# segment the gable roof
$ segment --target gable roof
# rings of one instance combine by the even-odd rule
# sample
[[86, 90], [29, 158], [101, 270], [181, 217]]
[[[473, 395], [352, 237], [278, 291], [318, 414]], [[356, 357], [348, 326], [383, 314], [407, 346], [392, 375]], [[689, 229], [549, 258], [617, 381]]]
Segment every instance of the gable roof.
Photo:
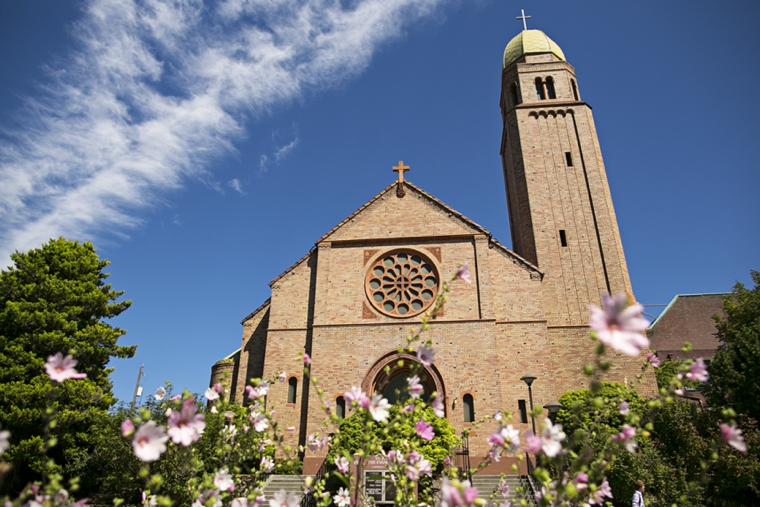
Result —
[[[652, 348], [660, 353], [671, 353], [673, 357], [710, 356], [720, 344], [715, 336], [716, 326], [713, 315], [723, 315], [723, 300], [727, 293], [710, 293], [708, 294], [686, 294], [676, 295], [666, 308], [650, 326], [648, 330], [652, 344]], [[681, 349], [686, 341], [692, 343], [692, 349], [690, 353], [682, 353]]]
[[[442, 211], [456, 218], [468, 228], [473, 230], [473, 234], [481, 234], [487, 236], [489, 240], [489, 244], [494, 246], [528, 270], [538, 272], [542, 278], [544, 274], [539, 268], [506, 247], [493, 237], [490, 232], [486, 229], [410, 182], [405, 180], [403, 186], [416, 192]], [[394, 181], [351, 214], [318, 239], [308, 253], [301, 258], [275, 278], [269, 283], [270, 287], [284, 276], [292, 271], [309, 258], [317, 244], [326, 241], [339, 230], [348, 224], [386, 194], [397, 188], [399, 181]]]

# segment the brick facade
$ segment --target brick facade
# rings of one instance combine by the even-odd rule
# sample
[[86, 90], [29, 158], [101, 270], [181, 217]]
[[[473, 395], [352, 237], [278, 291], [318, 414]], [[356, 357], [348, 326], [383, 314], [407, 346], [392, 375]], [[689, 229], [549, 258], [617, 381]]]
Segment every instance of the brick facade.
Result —
[[[287, 404], [288, 383], [273, 385], [266, 402], [281, 426], [296, 428], [285, 436], [289, 445], [303, 445], [308, 434], [321, 430], [324, 417], [316, 391], [305, 384], [298, 353], [305, 350], [312, 356], [312, 374], [324, 391], [323, 399], [334, 407], [336, 398], [357, 384], [374, 390], [378, 367], [404, 345], [409, 331], [421, 318], [390, 316], [374, 307], [365, 289], [368, 268], [388, 252], [399, 249], [427, 256], [442, 280], [450, 280], [463, 261], [471, 266], [472, 284], [456, 283], [442, 315], [435, 322], [430, 333], [436, 352], [435, 367], [429, 372], [444, 392], [446, 416], [458, 430], [465, 429], [462, 396], [473, 395], [476, 419], [504, 408], [518, 415], [518, 400], [527, 399], [527, 389], [520, 377], [529, 372], [539, 377], [533, 385], [534, 404], [540, 405], [558, 399], [565, 391], [587, 387], [581, 368], [594, 357], [586, 326], [589, 304], [599, 305], [603, 292], [632, 292], [590, 107], [574, 97], [578, 92], [573, 67], [551, 54], [525, 55], [503, 72], [502, 108], [504, 119], [503, 161], [514, 252], [501, 245], [489, 232], [412, 184], [394, 182], [316, 242], [314, 249], [271, 283], [271, 299], [244, 319], [242, 342], [233, 398], [242, 402], [245, 383], [254, 377], [273, 377], [284, 371], [298, 380], [296, 403]], [[606, 377], [611, 380], [631, 381], [639, 371], [643, 359], [620, 357]], [[553, 76], [556, 99], [539, 101], [530, 94], [536, 76]], [[475, 433], [469, 441], [475, 456], [486, 453], [485, 434]], [[655, 394], [654, 376], [647, 376], [639, 388], [645, 396]], [[320, 457], [307, 454], [305, 474], [319, 465]], [[508, 90], [514, 82], [520, 99], [514, 104]], [[561, 246], [558, 230], [563, 229], [568, 246]], [[565, 152], [570, 153], [574, 164], [568, 167]]]

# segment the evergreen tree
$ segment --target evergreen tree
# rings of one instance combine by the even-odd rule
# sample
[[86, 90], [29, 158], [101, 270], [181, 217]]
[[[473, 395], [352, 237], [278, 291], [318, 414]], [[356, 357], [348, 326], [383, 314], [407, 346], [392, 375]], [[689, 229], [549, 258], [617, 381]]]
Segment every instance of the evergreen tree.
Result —
[[[59, 465], [58, 471], [70, 476], [77, 475], [86, 465], [92, 446], [89, 428], [108, 415], [106, 411], [115, 403], [107, 364], [112, 357], [128, 358], [134, 356], [135, 346], [117, 346], [117, 339], [127, 332], [103, 322], [120, 314], [131, 305], [131, 301], [115, 301], [123, 294], [104, 282], [109, 275], [101, 271], [110, 263], [98, 257], [92, 244], [58, 238], [25, 253], [16, 252], [10, 256], [14, 265], [0, 272], [0, 426], [11, 433], [11, 447], [3, 458], [14, 466], [1, 488], [12, 493], [42, 474], [46, 465], [41, 453], [44, 442], [43, 433], [46, 420], [53, 416], [55, 423], [51, 433], [59, 443], [48, 453]], [[87, 374], [86, 379], [55, 384], [45, 373], [44, 365], [48, 357], [58, 352], [71, 355], [78, 361], [77, 370]], [[54, 414], [46, 413], [47, 407], [53, 407]]]
[[752, 271], [751, 275], [755, 285], [753, 290], [747, 289], [742, 283], [737, 283], [734, 287], [733, 293], [724, 299], [724, 318], [716, 317], [717, 327], [717, 338], [723, 342], [709, 366], [710, 381], [707, 394], [710, 404], [715, 407], [730, 406], [740, 413], [748, 416], [755, 421], [760, 420], [760, 351], [760, 272]]

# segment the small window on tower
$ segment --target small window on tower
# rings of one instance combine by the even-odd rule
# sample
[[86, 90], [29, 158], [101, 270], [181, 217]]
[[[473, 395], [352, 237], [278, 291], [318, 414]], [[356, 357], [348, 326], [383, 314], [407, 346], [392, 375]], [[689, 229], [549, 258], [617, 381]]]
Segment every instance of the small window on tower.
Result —
[[470, 423], [475, 421], [474, 401], [472, 394], [465, 394], [463, 397], [463, 410], [464, 422], [469, 422]]
[[520, 416], [520, 422], [524, 424], [528, 423], [526, 400], [518, 400], [518, 408]]
[[553, 79], [552, 77], [547, 77], [546, 80], [546, 84], [547, 94], [549, 99], [556, 99], [556, 95], [554, 86]]
[[288, 381], [288, 388], [287, 403], [292, 404], [296, 404], [296, 398], [297, 384], [298, 382], [296, 377], [291, 377]]
[[572, 167], [573, 165], [573, 161], [571, 152], [565, 152], [566, 161], [566, 165], [569, 167]]
[[519, 98], [518, 94], [517, 85], [516, 83], [512, 83], [510, 87], [511, 96], [512, 100], [512, 105], [515, 106], [520, 103], [519, 102]]
[[544, 89], [543, 82], [541, 78], [536, 78], [535, 83], [537, 98], [537, 100], [544, 100], [545, 98], [545, 94]]
[[568, 246], [567, 241], [566, 234], [565, 230], [559, 230], [559, 233], [561, 245], [562, 247], [566, 247]]
[[579, 99], [578, 93], [575, 81], [572, 79], [571, 78], [572, 93], [573, 91], [574, 100], [578, 101]]
[[346, 404], [345, 399], [342, 395], [336, 399], [336, 416], [340, 419], [344, 419], [345, 417]]

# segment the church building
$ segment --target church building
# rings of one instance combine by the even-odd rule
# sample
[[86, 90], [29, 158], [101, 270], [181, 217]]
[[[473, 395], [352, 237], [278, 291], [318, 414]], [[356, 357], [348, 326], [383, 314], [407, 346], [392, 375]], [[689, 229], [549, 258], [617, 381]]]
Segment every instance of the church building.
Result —
[[[434, 341], [435, 363], [427, 368], [426, 391], [444, 396], [446, 417], [459, 432], [483, 416], [504, 408], [514, 414], [513, 424], [528, 431], [528, 388], [520, 378], [531, 373], [533, 402], [538, 406], [557, 400], [564, 392], [589, 387], [581, 368], [593, 360], [593, 346], [588, 334], [588, 305], [600, 306], [602, 294], [624, 292], [634, 297], [590, 105], [582, 100], [580, 83], [560, 47], [540, 30], [524, 30], [507, 44], [503, 59], [501, 102], [503, 133], [500, 147], [513, 249], [508, 249], [481, 226], [405, 179], [408, 167], [399, 161], [396, 180], [316, 241], [314, 248], [271, 282], [271, 297], [243, 319], [242, 347], [212, 367], [212, 383], [225, 379], [235, 401], [244, 402], [244, 388], [250, 379], [288, 374], [286, 382], [273, 385], [266, 400], [280, 426], [296, 428], [285, 435], [290, 445], [303, 445], [310, 433], [319, 432], [324, 415], [314, 390], [304, 378], [299, 353], [305, 350], [312, 358], [311, 372], [339, 417], [347, 415], [343, 394], [355, 385], [370, 393], [392, 393], [409, 375], [405, 368], [385, 373], [384, 366], [417, 359], [397, 352], [441, 290], [443, 281], [449, 281], [463, 262], [469, 263], [472, 284], [456, 283], [448, 302], [433, 322], [428, 336]], [[644, 359], [616, 355], [605, 380], [627, 382], [639, 372]], [[489, 427], [471, 433], [470, 450], [473, 467], [488, 450]], [[314, 473], [325, 457], [306, 452], [304, 474]], [[653, 374], [637, 387], [645, 397], [657, 393]], [[509, 460], [492, 473], [508, 471]]]

